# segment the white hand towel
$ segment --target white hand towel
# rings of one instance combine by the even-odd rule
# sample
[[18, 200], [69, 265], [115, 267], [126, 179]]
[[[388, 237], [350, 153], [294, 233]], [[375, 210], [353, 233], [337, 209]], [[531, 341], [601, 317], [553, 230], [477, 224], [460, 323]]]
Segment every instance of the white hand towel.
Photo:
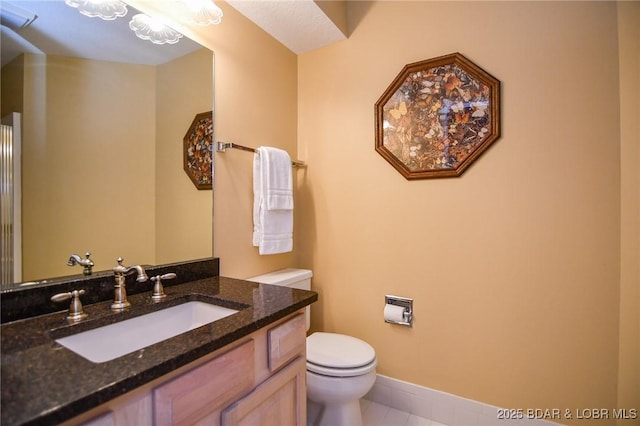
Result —
[[263, 147], [259, 147], [258, 149], [262, 171], [263, 181], [263, 190], [266, 195], [266, 206], [268, 210], [293, 210], [292, 162], [288, 152], [277, 148]]
[[292, 251], [293, 245], [293, 204], [292, 171], [291, 160], [287, 152], [276, 148], [264, 147], [258, 147], [254, 156], [253, 171], [254, 204], [253, 209], [254, 226], [253, 239], [253, 245], [258, 247], [260, 255], [282, 253]]

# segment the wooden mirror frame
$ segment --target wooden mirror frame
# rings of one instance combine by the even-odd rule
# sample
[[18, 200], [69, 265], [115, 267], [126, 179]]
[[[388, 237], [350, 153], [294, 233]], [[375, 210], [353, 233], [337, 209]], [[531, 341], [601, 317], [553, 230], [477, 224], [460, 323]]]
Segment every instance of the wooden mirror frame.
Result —
[[375, 119], [376, 133], [375, 150], [381, 155], [408, 180], [460, 176], [500, 135], [500, 82], [495, 78], [459, 53], [443, 56], [406, 65], [375, 104]]

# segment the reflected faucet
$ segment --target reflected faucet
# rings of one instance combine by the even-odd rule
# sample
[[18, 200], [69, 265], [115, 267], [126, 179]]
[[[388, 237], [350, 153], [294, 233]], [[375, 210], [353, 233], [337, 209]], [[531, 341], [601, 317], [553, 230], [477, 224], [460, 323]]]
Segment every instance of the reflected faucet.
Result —
[[142, 266], [136, 265], [129, 267], [122, 266], [123, 258], [117, 258], [118, 265], [113, 268], [115, 276], [115, 294], [114, 301], [111, 305], [111, 310], [116, 312], [121, 311], [131, 306], [130, 302], [127, 300], [127, 296], [125, 282], [126, 275], [134, 271], [138, 272], [136, 282], [144, 282], [148, 280], [148, 277]]
[[77, 264], [83, 266], [83, 274], [87, 276], [92, 274], [92, 267], [94, 266], [94, 262], [90, 258], [91, 253], [86, 251], [85, 255], [85, 259], [82, 259], [78, 254], [72, 254], [67, 262], [67, 266], [73, 266]]

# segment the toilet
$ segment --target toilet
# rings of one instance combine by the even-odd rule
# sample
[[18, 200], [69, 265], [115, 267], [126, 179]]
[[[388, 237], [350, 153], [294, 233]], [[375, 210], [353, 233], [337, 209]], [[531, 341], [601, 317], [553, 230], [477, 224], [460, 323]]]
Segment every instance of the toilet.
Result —
[[[333, 333], [316, 332], [307, 337], [307, 399], [319, 408], [318, 418], [312, 424], [319, 426], [362, 426], [362, 420], [359, 401], [372, 387], [376, 379], [376, 372], [375, 368], [377, 363], [375, 351], [368, 343], [351, 336]], [[250, 278], [246, 280], [267, 284], [283, 286], [306, 290], [311, 290], [311, 270], [289, 268]], [[306, 314], [308, 331], [310, 324], [310, 308], [308, 305]]]

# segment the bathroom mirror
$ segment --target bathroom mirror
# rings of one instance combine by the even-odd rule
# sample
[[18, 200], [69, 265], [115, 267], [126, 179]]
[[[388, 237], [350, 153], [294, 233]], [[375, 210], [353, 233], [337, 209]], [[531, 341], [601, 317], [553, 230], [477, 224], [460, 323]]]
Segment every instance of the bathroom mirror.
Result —
[[[184, 37], [175, 44], [156, 45], [136, 37], [127, 24], [138, 11], [129, 6], [126, 16], [111, 20], [84, 16], [61, 0], [6, 0], [0, 7], [16, 6], [38, 17], [29, 26], [14, 31], [2, 25], [2, 116], [18, 110], [22, 120], [22, 282], [37, 282], [30, 285], [45, 285], [48, 278], [82, 274], [81, 266], [66, 266], [70, 255], [91, 252], [95, 274], [113, 268], [119, 256], [125, 258], [125, 264], [161, 264], [212, 256], [212, 191], [199, 191], [183, 170], [183, 137], [197, 114], [213, 110], [213, 52]], [[15, 40], [19, 41], [19, 48], [31, 53], [17, 56], [5, 65], [5, 54], [15, 50]], [[49, 33], [44, 28], [52, 23], [57, 32]]]

